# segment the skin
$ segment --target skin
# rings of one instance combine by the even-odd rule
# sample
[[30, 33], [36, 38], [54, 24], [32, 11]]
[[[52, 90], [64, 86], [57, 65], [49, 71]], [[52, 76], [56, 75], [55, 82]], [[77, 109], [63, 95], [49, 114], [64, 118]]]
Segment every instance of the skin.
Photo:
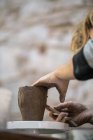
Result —
[[[32, 85], [39, 86], [43, 86], [48, 88], [55, 87], [56, 87], [59, 92], [60, 96], [60, 100], [62, 103], [65, 99], [65, 97], [67, 90], [69, 82], [69, 79], [74, 79], [73, 73], [72, 70], [73, 66], [71, 62], [68, 62], [66, 65], [62, 66], [61, 66], [53, 72], [52, 72], [48, 74], [43, 77], [42, 77]], [[69, 70], [68, 68], [69, 66]]]
[[[71, 57], [70, 61], [63, 65], [58, 68], [52, 72], [42, 77], [32, 85], [39, 86], [43, 86], [48, 88], [55, 87], [56, 87], [59, 92], [60, 96], [60, 101], [63, 102], [64, 102], [68, 86], [70, 80], [74, 80], [75, 79], [73, 69], [73, 64], [72, 59]], [[61, 118], [65, 116], [66, 118], [65, 117], [66, 122], [68, 122], [70, 126], [74, 126], [73, 125], [69, 123], [71, 118], [76, 122], [77, 126], [81, 125], [87, 122], [88, 122], [93, 124], [92, 122], [93, 121], [89, 122], [89, 120], [92, 120], [91, 117], [91, 112], [86, 108], [82, 105], [78, 104], [72, 103], [70, 104], [68, 102], [69, 106], [67, 106], [68, 110], [71, 111], [69, 107], [70, 106], [70, 108], [72, 104], [74, 105], [72, 107], [75, 109], [73, 110], [77, 110], [77, 112], [72, 112], [73, 115], [68, 118], [68, 114], [67, 113], [65, 114], [61, 112], [61, 114], [57, 120], [58, 121], [60, 121], [60, 116]], [[93, 27], [89, 32], [89, 38], [93, 39]], [[81, 109], [81, 113], [80, 111]], [[79, 117], [76, 117], [77, 116]]]
[[[63, 119], [64, 121], [64, 122], [69, 124], [70, 127], [76, 127], [84, 124], [87, 123], [93, 124], [93, 112], [92, 112], [85, 106], [79, 103], [74, 102], [70, 101], [62, 103], [55, 107], [56, 110], [60, 111], [60, 113], [56, 118], [55, 115], [52, 113], [50, 113], [50, 116], [56, 120], [56, 121], [61, 122]], [[74, 123], [72, 121], [73, 119]]]
[[93, 38], [93, 27], [91, 30], [90, 28], [89, 35], [92, 40]]
[[[50, 73], [42, 77], [32, 85], [39, 86], [44, 86], [48, 88], [55, 87], [57, 88], [60, 94], [60, 101], [63, 102], [65, 98], [65, 94], [66, 94], [69, 82], [69, 80], [73, 80], [75, 79], [73, 70], [73, 66], [72, 57], [67, 63], [57, 68], [57, 69]], [[92, 40], [93, 38], [93, 28], [89, 31], [89, 35]]]

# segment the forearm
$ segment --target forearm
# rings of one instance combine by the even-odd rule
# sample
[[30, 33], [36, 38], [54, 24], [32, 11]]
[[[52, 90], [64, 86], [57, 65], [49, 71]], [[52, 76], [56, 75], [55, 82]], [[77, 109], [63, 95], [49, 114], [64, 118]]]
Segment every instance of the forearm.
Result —
[[58, 69], [57, 68], [54, 72], [57, 78], [66, 80], [70, 80], [75, 79], [73, 72], [73, 67], [72, 58], [70, 61], [62, 66], [61, 65]]
[[67, 63], [65, 65], [61, 66], [57, 69], [54, 71], [56, 72], [54, 72], [57, 77], [58, 78], [66, 80], [78, 79], [79, 80], [87, 80], [93, 78], [93, 60], [92, 62], [93, 58], [93, 39], [92, 39], [88, 40], [88, 41], [84, 47], [84, 48], [81, 49], [78, 53], [74, 55], [72, 59]]

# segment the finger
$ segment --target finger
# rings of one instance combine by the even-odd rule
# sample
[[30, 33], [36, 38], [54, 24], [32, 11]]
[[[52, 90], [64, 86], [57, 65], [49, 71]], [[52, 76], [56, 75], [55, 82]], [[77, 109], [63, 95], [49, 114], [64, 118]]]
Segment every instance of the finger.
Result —
[[58, 87], [56, 87], [59, 92], [59, 96], [60, 102], [64, 102], [66, 93], [67, 91], [68, 86], [69, 82], [68, 80], [65, 80], [63, 84], [61, 84], [63, 83], [59, 81], [58, 85], [56, 86]]
[[70, 120], [69, 122], [69, 126], [72, 127], [77, 127], [79, 125], [74, 121]]
[[56, 109], [60, 111], [63, 109], [67, 108], [68, 110], [72, 104], [72, 101], [67, 101], [69, 102], [60, 103], [58, 106], [54, 107]]
[[44, 80], [40, 79], [38, 80], [31, 85], [33, 86], [38, 86], [42, 85], [43, 81]]
[[56, 113], [58, 115], [60, 112], [54, 108], [53, 108], [48, 105], [46, 105], [46, 108], [47, 110], [53, 112], [51, 113]]
[[53, 120], [57, 120], [56, 119], [58, 115], [53, 114], [55, 113], [50, 112], [49, 115]]
[[62, 121], [63, 118], [69, 115], [68, 114], [68, 113], [61, 112], [58, 116], [56, 120], [57, 121], [59, 122]]
[[65, 108], [61, 109], [61, 112], [69, 112], [69, 109], [68, 108]]
[[76, 122], [71, 119], [70, 117], [65, 117], [64, 120], [64, 122], [69, 124], [70, 127], [77, 127], [78, 126]]
[[55, 85], [55, 84], [51, 82], [49, 77], [48, 76], [44, 76], [42, 77], [34, 83], [33, 82], [32, 86], [42, 86], [48, 88], [54, 87]]

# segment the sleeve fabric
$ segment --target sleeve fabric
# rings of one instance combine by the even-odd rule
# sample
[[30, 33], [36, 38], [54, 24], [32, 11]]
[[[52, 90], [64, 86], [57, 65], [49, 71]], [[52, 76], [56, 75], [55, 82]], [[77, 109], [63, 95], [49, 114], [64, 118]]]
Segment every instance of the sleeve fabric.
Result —
[[93, 39], [89, 39], [85, 46], [75, 55], [73, 57], [73, 65], [74, 75], [76, 79], [81, 80], [85, 80], [92, 79], [93, 77]]

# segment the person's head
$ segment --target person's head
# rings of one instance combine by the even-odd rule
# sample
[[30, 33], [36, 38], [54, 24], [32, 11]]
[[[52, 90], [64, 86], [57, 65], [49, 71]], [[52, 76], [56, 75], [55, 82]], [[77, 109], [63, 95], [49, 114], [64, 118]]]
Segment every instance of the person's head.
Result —
[[93, 10], [91, 10], [85, 18], [78, 26], [74, 34], [73, 35], [71, 44], [71, 48], [73, 51], [77, 51], [79, 49], [84, 46], [90, 37], [89, 34], [91, 29], [93, 29]]

